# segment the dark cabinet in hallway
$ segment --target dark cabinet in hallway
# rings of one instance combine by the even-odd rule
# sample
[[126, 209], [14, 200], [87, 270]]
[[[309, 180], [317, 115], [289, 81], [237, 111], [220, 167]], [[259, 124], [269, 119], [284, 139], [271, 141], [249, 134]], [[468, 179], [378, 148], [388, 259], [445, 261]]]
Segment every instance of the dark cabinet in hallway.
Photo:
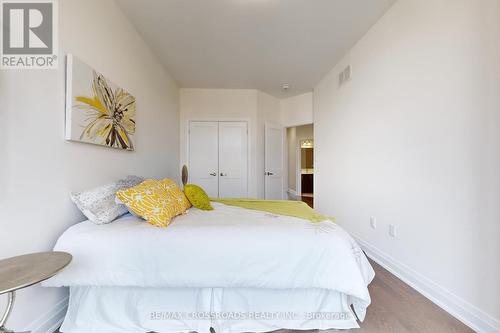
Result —
[[313, 185], [314, 181], [314, 175], [312, 174], [302, 174], [301, 177], [301, 185], [302, 193], [314, 193]]

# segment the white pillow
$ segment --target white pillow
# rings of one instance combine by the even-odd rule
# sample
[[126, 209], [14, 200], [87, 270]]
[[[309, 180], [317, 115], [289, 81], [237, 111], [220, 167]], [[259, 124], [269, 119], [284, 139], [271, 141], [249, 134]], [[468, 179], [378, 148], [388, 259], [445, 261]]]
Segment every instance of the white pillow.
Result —
[[115, 195], [117, 191], [135, 186], [145, 180], [141, 177], [135, 176], [127, 176], [126, 178], [117, 181], [111, 184], [80, 192], [72, 192], [70, 196], [72, 200], [83, 214], [91, 221], [96, 224], [106, 224], [111, 222], [120, 216], [128, 212], [126, 205], [115, 203]]

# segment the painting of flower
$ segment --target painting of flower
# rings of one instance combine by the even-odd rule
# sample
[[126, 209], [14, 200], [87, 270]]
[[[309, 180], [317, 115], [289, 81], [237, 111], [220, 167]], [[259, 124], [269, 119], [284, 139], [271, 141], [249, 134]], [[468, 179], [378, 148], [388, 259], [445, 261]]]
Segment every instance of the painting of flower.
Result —
[[68, 55], [67, 62], [67, 84], [66, 131], [66, 138], [70, 140], [102, 145], [114, 148], [129, 150], [134, 150], [133, 138], [135, 131], [135, 99], [130, 93], [110, 82], [107, 78], [73, 56]]

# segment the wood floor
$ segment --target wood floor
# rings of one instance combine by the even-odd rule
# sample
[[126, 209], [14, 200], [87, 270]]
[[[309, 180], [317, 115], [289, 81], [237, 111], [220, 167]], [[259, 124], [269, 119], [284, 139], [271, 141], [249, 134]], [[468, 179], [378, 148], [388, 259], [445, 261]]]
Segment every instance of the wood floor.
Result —
[[370, 261], [376, 272], [375, 280], [369, 286], [372, 302], [367, 311], [367, 315], [364, 322], [360, 323], [361, 329], [342, 330], [306, 331], [279, 330], [272, 333], [320, 333], [331, 333], [336, 332], [349, 333], [435, 333], [460, 332], [466, 333], [474, 331], [450, 315], [433, 303], [377, 264]]
[[311, 196], [301, 196], [301, 201], [305, 202], [306, 203], [312, 208], [314, 208], [314, 198]]
[[361, 328], [349, 330], [304, 331], [284, 330], [275, 331], [272, 333], [327, 333], [340, 332], [345, 333], [349, 332], [356, 333], [418, 333], [475, 332], [454, 318], [387, 271], [375, 263], [371, 262], [376, 272], [375, 280], [369, 286], [372, 303], [368, 308], [367, 315], [364, 322], [360, 324]]

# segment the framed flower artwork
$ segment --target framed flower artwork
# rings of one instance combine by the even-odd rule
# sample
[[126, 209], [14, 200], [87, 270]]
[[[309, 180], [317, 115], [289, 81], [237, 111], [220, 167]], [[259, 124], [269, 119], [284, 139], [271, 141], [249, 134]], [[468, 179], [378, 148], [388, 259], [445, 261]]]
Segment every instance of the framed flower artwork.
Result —
[[136, 107], [136, 101], [134, 96], [110, 81], [102, 74], [69, 53], [67, 59], [66, 82], [66, 139], [68, 140], [88, 143], [126, 150], [134, 150], [134, 138], [136, 123], [135, 119]]

